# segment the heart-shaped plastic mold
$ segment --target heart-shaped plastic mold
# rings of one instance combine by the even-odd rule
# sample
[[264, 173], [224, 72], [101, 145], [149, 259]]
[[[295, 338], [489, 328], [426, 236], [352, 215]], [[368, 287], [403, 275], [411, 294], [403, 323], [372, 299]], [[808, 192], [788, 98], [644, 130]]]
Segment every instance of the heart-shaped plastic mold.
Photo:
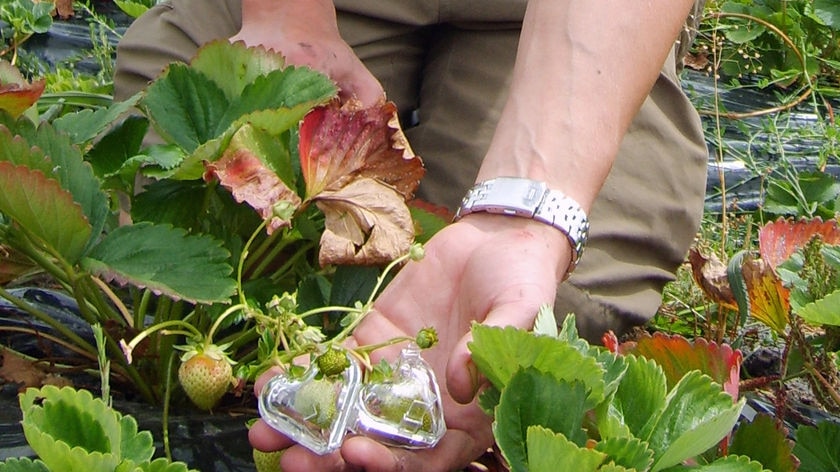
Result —
[[410, 448], [424, 448], [433, 447], [445, 433], [446, 429], [440, 392], [433, 370], [421, 357], [419, 346], [412, 344], [403, 350], [390, 378], [380, 382], [365, 384], [361, 387], [356, 421], [352, 424], [352, 430], [356, 433], [372, 437], [385, 444]]
[[335, 451], [339, 448], [346, 433], [355, 416], [356, 405], [361, 384], [361, 370], [354, 358], [348, 357], [350, 365], [340, 376], [326, 377], [321, 374], [314, 362], [300, 378], [283, 373], [270, 379], [263, 388], [259, 397], [258, 407], [261, 416], [267, 424], [315, 453], [322, 455]]

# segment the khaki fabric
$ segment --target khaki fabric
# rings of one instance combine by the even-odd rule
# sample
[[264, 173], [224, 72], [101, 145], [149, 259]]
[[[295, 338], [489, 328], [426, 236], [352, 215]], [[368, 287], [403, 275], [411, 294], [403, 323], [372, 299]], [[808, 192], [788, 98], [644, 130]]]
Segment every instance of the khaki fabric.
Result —
[[[474, 179], [500, 115], [511, 76], [525, 0], [410, 1], [338, 0], [339, 26], [343, 36], [382, 84], [389, 98], [399, 106], [408, 138], [415, 152], [423, 158], [428, 170], [417, 194], [423, 199], [454, 209]], [[699, 117], [679, 87], [678, 74], [679, 55], [691, 38], [691, 28], [686, 27], [659, 78], [623, 142], [618, 158], [591, 212], [590, 242], [577, 270], [567, 282], [559, 286], [555, 310], [559, 317], [575, 312], [582, 335], [597, 341], [608, 328], [620, 333], [651, 318], [660, 304], [663, 285], [672, 279], [694, 237], [703, 212], [707, 155]], [[156, 6], [130, 26], [118, 48], [114, 94], [121, 100], [140, 90], [171, 61], [188, 61], [202, 43], [234, 35], [242, 24], [239, 0], [173, 0]]]

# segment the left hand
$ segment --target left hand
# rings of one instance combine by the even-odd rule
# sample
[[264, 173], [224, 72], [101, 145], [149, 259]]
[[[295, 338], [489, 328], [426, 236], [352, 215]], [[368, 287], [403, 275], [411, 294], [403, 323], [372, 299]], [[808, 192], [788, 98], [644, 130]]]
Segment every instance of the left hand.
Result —
[[[422, 353], [439, 378], [448, 432], [435, 448], [420, 450], [390, 448], [364, 437], [352, 437], [346, 440], [339, 452], [321, 457], [312, 453], [260, 422], [251, 427], [250, 438], [253, 445], [262, 450], [288, 449], [281, 460], [283, 471], [411, 471], [415, 470], [446, 471], [465, 467], [493, 444], [490, 418], [482, 412], [474, 400], [483, 383], [470, 357], [467, 346], [472, 322], [530, 329], [541, 304], [553, 304], [557, 285], [568, 266], [571, 254], [568, 240], [561, 232], [547, 225], [521, 218], [484, 214], [474, 214], [448, 226], [429, 241], [423, 261], [407, 263], [376, 301], [375, 309], [355, 331], [353, 341], [359, 345], [378, 343], [396, 336], [413, 336], [422, 328], [432, 326], [438, 330], [439, 344]], [[377, 354], [392, 359], [400, 346]], [[263, 377], [256, 385], [257, 391], [267, 379]]]

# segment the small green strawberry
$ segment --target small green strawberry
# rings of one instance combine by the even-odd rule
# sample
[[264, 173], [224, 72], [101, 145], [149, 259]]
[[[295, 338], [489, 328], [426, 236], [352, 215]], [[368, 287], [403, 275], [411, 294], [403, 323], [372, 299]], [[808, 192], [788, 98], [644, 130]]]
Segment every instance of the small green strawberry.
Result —
[[316, 358], [316, 363], [320, 372], [327, 377], [333, 377], [341, 374], [350, 366], [350, 362], [345, 351], [330, 346], [327, 350]]
[[209, 410], [213, 408], [233, 383], [232, 368], [233, 361], [226, 354], [223, 348], [212, 344], [206, 346], [198, 344], [178, 348], [186, 351], [181, 358], [182, 363], [178, 371], [179, 382], [187, 395], [196, 406], [203, 410]]
[[280, 466], [280, 459], [285, 449], [269, 452], [261, 451], [257, 449], [253, 449], [253, 459], [257, 472], [282, 472], [282, 468]]
[[337, 411], [336, 406], [337, 396], [333, 382], [325, 378], [313, 380], [303, 385], [301, 389], [296, 393], [294, 400], [294, 408], [299, 413], [307, 420], [321, 428], [325, 429], [329, 429], [336, 415]]
[[432, 428], [432, 418], [431, 414], [422, 402], [417, 402], [414, 398], [395, 395], [388, 395], [381, 399], [379, 406], [381, 417], [388, 420], [393, 423], [398, 424], [409, 423], [417, 429], [427, 432], [431, 432]]

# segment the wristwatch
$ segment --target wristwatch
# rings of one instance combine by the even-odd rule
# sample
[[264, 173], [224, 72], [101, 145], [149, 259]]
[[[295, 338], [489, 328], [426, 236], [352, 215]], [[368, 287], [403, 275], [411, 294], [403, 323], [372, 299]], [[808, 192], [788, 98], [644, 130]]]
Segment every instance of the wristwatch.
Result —
[[468, 191], [456, 213], [455, 220], [471, 213], [484, 212], [529, 218], [551, 225], [565, 234], [571, 243], [572, 251], [571, 263], [567, 275], [572, 272], [580, 259], [588, 236], [589, 222], [586, 214], [577, 202], [560, 191], [549, 189], [546, 183], [524, 178], [500, 177], [478, 183]]

